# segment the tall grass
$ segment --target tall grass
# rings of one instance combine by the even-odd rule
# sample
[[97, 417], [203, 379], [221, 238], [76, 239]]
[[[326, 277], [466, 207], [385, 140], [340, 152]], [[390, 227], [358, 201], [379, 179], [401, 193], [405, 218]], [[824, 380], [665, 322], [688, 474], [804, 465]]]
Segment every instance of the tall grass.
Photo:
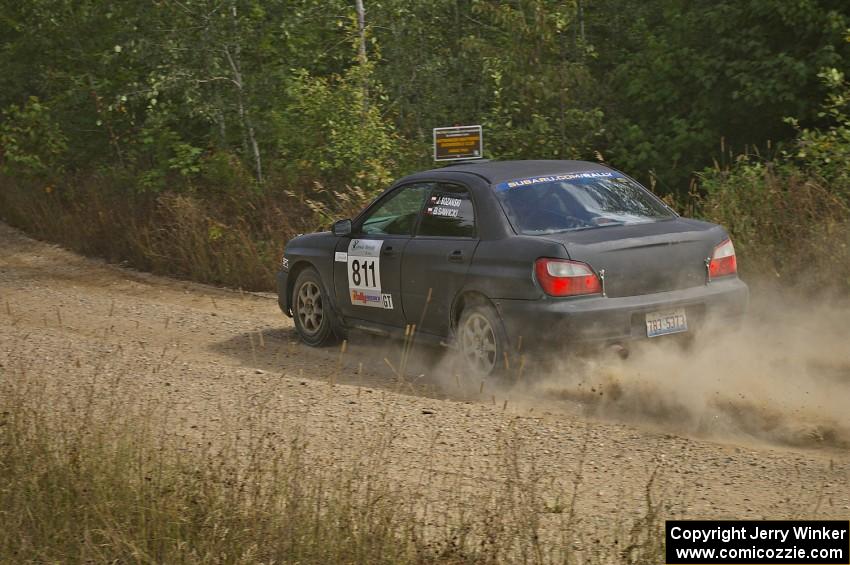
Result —
[[305, 200], [281, 190], [256, 190], [250, 187], [239, 193], [223, 192], [208, 194], [186, 190], [151, 193], [123, 189], [115, 177], [94, 175], [83, 179], [69, 179], [60, 186], [46, 185], [0, 177], [0, 218], [38, 238], [58, 243], [75, 251], [127, 264], [139, 269], [209, 283], [254, 290], [270, 290], [274, 288], [274, 278], [286, 241], [298, 233], [316, 230], [322, 221]]
[[[62, 186], [43, 185], [0, 176], [0, 218], [40, 239], [55, 242], [76, 251], [151, 272], [249, 290], [274, 290], [274, 278], [286, 241], [298, 234], [328, 227], [333, 219], [353, 216], [369, 198], [361, 190], [333, 191], [318, 185], [309, 190], [314, 200], [281, 188], [212, 191], [180, 190], [149, 193], [135, 189], [122, 190], [120, 180], [108, 175], [95, 175], [81, 179], [67, 179]], [[687, 212], [726, 226], [735, 243], [743, 276], [791, 285], [804, 284], [843, 291], [850, 290], [850, 194], [847, 187], [837, 186], [815, 173], [792, 165], [744, 159], [701, 173], [699, 192], [694, 191]]]
[[646, 515], [637, 520], [623, 519], [608, 532], [593, 528], [588, 539], [577, 527], [586, 518], [576, 512], [575, 498], [582, 479], [580, 465], [573, 483], [576, 488], [554, 503], [545, 496], [546, 473], [533, 464], [533, 450], [514, 435], [506, 434], [498, 449], [498, 463], [506, 478], [492, 478], [489, 489], [470, 490], [457, 483], [452, 499], [436, 504], [430, 489], [436, 478], [426, 472], [419, 481], [401, 481], [391, 473], [390, 447], [398, 431], [389, 417], [376, 426], [364, 445], [338, 448], [336, 463], [330, 465], [316, 455], [302, 430], [269, 426], [270, 408], [262, 405], [248, 415], [249, 427], [226, 420], [223, 435], [200, 432], [199, 441], [191, 446], [167, 431], [168, 411], [126, 392], [133, 375], [103, 378], [95, 366], [90, 380], [62, 384], [42, 377], [12, 356], [0, 365], [0, 562], [29, 563], [487, 563], [513, 562], [544, 563], [658, 563], [662, 554], [662, 518], [649, 497]]
[[725, 226], [731, 234], [738, 253], [741, 270], [745, 277], [772, 280], [789, 287], [801, 285], [808, 289], [850, 291], [850, 188], [839, 183], [830, 183], [815, 171], [791, 165], [743, 158], [730, 167], [713, 169], [702, 173], [702, 186], [705, 192], [698, 202], [698, 213]]

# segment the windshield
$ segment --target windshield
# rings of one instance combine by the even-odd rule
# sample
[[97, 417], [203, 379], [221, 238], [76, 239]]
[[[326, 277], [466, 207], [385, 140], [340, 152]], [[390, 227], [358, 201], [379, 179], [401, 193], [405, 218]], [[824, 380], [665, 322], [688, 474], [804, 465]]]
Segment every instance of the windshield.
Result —
[[676, 217], [675, 213], [656, 197], [634, 181], [614, 171], [592, 171], [518, 179], [500, 184], [494, 187], [504, 209], [517, 232], [526, 235], [539, 235], [571, 230], [649, 222]]

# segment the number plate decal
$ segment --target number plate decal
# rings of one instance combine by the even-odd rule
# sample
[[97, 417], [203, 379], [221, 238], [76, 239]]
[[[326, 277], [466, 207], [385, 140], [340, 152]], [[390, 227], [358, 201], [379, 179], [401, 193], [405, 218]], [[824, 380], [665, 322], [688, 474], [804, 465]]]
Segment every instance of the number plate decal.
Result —
[[[366, 306], [370, 307], [387, 308], [381, 290], [380, 265], [380, 255], [383, 241], [377, 240], [353, 239], [349, 244], [347, 255], [347, 270], [349, 291], [352, 305]], [[389, 309], [393, 306], [390, 301]]]
[[648, 337], [655, 337], [688, 331], [687, 319], [685, 309], [681, 308], [673, 310], [648, 313], [645, 318], [647, 334]]

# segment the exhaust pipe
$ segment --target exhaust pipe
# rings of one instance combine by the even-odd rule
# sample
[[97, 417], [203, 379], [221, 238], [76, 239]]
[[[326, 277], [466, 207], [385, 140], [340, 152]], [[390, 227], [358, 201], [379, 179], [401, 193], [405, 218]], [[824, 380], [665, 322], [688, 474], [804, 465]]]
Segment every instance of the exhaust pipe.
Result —
[[629, 349], [620, 343], [615, 343], [608, 347], [609, 351], [617, 356], [621, 359], [624, 360], [628, 358], [630, 353]]

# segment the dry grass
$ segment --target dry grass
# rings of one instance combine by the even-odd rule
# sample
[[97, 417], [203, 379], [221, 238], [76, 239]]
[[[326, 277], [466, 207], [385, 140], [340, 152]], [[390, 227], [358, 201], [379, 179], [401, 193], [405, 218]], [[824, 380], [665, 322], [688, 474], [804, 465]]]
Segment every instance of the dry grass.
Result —
[[778, 168], [770, 163], [754, 163], [731, 169], [718, 169], [704, 173], [702, 181], [706, 194], [697, 202], [700, 213], [711, 221], [724, 225], [731, 234], [737, 250], [743, 275], [753, 278], [770, 279], [787, 287], [801, 286], [809, 292], [812, 288], [839, 290], [846, 293], [850, 288], [850, 206], [846, 187], [829, 185], [824, 179], [789, 167]]
[[[274, 277], [286, 241], [298, 234], [328, 227], [333, 220], [354, 215], [371, 197], [361, 189], [334, 190], [317, 183], [294, 192], [272, 181], [264, 188], [183, 188], [153, 194], [117, 177], [104, 174], [78, 178], [66, 177], [60, 186], [43, 186], [30, 181], [0, 177], [0, 218], [36, 237], [59, 244], [79, 252], [161, 274], [249, 290], [274, 290]], [[744, 278], [771, 278], [785, 286], [812, 285], [846, 292], [850, 287], [850, 215], [847, 188], [791, 166], [743, 160], [736, 167], [718, 167], [701, 174], [701, 191], [692, 193], [686, 212], [724, 225], [734, 238]]]
[[545, 488], [547, 473], [535, 464], [533, 449], [511, 432], [505, 434], [498, 449], [498, 463], [506, 472], [507, 480], [494, 479], [487, 492], [471, 491], [457, 483], [456, 498], [439, 506], [426, 502], [433, 477], [426, 473], [419, 482], [403, 483], [392, 478], [388, 452], [398, 432], [390, 418], [375, 430], [366, 447], [341, 447], [337, 464], [329, 466], [318, 461], [298, 427], [269, 435], [270, 407], [262, 405], [239, 421], [224, 422], [226, 433], [188, 448], [167, 432], [168, 409], [127, 393], [132, 374], [100, 378], [101, 360], [82, 368], [89, 376], [71, 384], [51, 381], [30, 370], [33, 360], [11, 355], [0, 366], [0, 562], [33, 563], [85, 562], [102, 563], [505, 563], [656, 563], [662, 556], [663, 520], [647, 486], [647, 514], [637, 521], [613, 519], [611, 532], [593, 531], [590, 537], [580, 534], [575, 502], [583, 472], [580, 464], [571, 490], [553, 499]]
[[320, 226], [321, 218], [310, 209], [310, 203], [283, 191], [252, 192], [249, 188], [244, 194], [175, 192], [153, 194], [121, 189], [116, 179], [95, 176], [59, 187], [30, 185], [0, 177], [0, 215], [2, 219], [35, 237], [60, 244], [77, 252], [127, 264], [139, 269], [208, 283], [252, 290], [273, 290], [274, 278], [286, 241], [298, 233], [312, 231]]

